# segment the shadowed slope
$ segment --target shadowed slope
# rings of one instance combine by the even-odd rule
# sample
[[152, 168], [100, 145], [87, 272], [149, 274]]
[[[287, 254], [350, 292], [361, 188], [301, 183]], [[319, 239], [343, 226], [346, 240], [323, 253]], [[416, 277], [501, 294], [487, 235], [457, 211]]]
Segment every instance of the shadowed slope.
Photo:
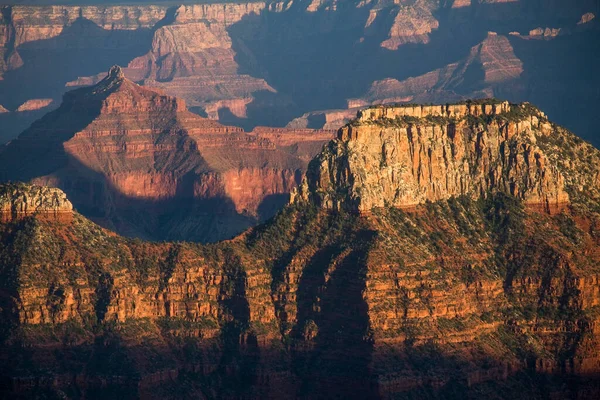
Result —
[[125, 78], [120, 67], [113, 67], [106, 78], [93, 86], [68, 92], [61, 107], [37, 122], [18, 138], [1, 149], [0, 179], [30, 181], [58, 186], [68, 193], [77, 208], [104, 225], [126, 235], [158, 239], [182, 239], [208, 241], [231, 237], [261, 219], [268, 218], [285, 203], [289, 192], [299, 182], [300, 172], [324, 142], [331, 138], [332, 132], [322, 132], [264, 129], [248, 134], [240, 128], [224, 126], [215, 121], [200, 117], [187, 110], [184, 101], [138, 85]]

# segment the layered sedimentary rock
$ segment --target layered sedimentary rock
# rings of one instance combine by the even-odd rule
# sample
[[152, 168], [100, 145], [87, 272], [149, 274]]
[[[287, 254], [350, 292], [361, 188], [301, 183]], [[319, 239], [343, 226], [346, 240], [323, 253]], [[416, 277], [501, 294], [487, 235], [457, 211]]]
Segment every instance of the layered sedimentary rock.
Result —
[[338, 140], [330, 143], [325, 151], [312, 162], [299, 195], [302, 199], [309, 199], [327, 208], [354, 211], [369, 211], [375, 207], [393, 206], [408, 208], [427, 201], [436, 201], [464, 195], [475, 197], [498, 191], [517, 197], [527, 204], [538, 205], [547, 210], [558, 209], [570, 200], [565, 188], [566, 179], [557, 165], [553, 164], [537, 143], [538, 137], [555, 135], [555, 131], [543, 113], [527, 104], [491, 103], [484, 102], [438, 106], [405, 106], [372, 108], [360, 112], [357, 120], [338, 131]]
[[25, 43], [54, 37], [59, 35], [70, 25], [78, 19], [83, 18], [91, 21], [103, 29], [112, 30], [133, 30], [141, 28], [149, 28], [165, 17], [166, 7], [150, 5], [146, 6], [115, 6], [111, 7], [99, 6], [72, 6], [38, 7], [15, 6], [11, 8], [11, 21], [16, 28], [17, 36], [15, 48]]
[[334, 137], [336, 130], [320, 129], [304, 129], [260, 127], [257, 127], [252, 130], [251, 134], [255, 135], [259, 138], [267, 139], [279, 147], [295, 155], [306, 162], [310, 161], [314, 156], [320, 152], [324, 144]]
[[[99, 83], [110, 64], [127, 65], [125, 76], [139, 83], [164, 90], [167, 94], [184, 98], [192, 111], [227, 124], [237, 124], [249, 130], [258, 125], [283, 126], [295, 119], [294, 124], [303, 123], [307, 115], [331, 115], [349, 100], [353, 106], [391, 101], [444, 102], [465, 98], [494, 96], [538, 103], [555, 115], [570, 115], [552, 97], [538, 92], [545, 88], [562, 94], [575, 93], [589, 99], [587, 115], [593, 119], [597, 94], [577, 81], [582, 64], [593, 81], [598, 25], [592, 16], [599, 12], [593, 0], [571, 2], [530, 0], [510, 1], [419, 1], [354, 0], [345, 2], [323, 1], [217, 3], [196, 5], [115, 5], [65, 6], [59, 5], [3, 6], [0, 27], [0, 103], [11, 111], [31, 99], [52, 98], [57, 104], [67, 87]], [[32, 113], [3, 115], [0, 141], [12, 139], [39, 116]], [[321, 119], [319, 128], [339, 128], [341, 119]], [[478, 46], [488, 30], [500, 32], [495, 39], [488, 38]], [[550, 45], [530, 38], [561, 39]], [[566, 54], [562, 64], [555, 60], [554, 54]], [[387, 88], [385, 98], [376, 94], [383, 86]], [[574, 129], [578, 121], [561, 121]], [[541, 76], [549, 83], [541, 84], [535, 78]], [[526, 35], [533, 30], [538, 36]]]
[[[333, 136], [333, 132], [314, 133], [279, 130], [288, 140], [272, 140], [258, 132], [247, 134], [241, 128], [225, 126], [187, 111], [184, 101], [138, 85], [125, 78], [123, 71], [118, 67], [113, 67], [106, 78], [94, 86], [67, 93], [60, 107], [40, 120], [2, 150], [3, 179], [32, 180], [61, 187], [70, 195], [77, 206], [121, 232], [143, 236], [193, 238], [200, 240], [212, 240], [233, 235], [258, 220], [270, 216], [286, 201], [287, 195], [298, 183], [301, 172], [310, 158], [320, 150], [320, 146]], [[196, 214], [192, 219], [187, 213]]]
[[236, 53], [233, 49], [232, 40], [227, 30], [231, 26], [239, 22], [242, 18], [257, 15], [265, 8], [265, 3], [251, 3], [216, 5], [199, 5], [181, 6], [175, 12], [173, 22], [155, 31], [151, 49], [149, 53], [132, 61], [129, 65], [126, 73], [134, 80], [141, 80], [147, 85], [161, 88], [176, 96], [184, 98], [190, 106], [210, 107], [211, 102], [234, 99], [247, 99], [251, 101], [253, 92], [264, 91], [274, 91], [264, 79], [258, 79], [246, 74], [237, 73], [240, 67], [235, 60]]
[[[291, 204], [269, 222], [229, 241], [210, 245], [183, 243], [151, 243], [124, 239], [102, 229], [74, 212], [72, 220], [58, 223], [33, 216], [0, 224], [0, 319], [0, 370], [2, 395], [30, 397], [36, 393], [157, 398], [201, 397], [206, 393], [219, 398], [395, 398], [507, 396], [526, 399], [544, 393], [551, 397], [596, 398], [600, 392], [599, 312], [600, 300], [600, 151], [546, 120], [540, 111], [506, 103], [444, 105], [367, 109], [352, 126], [342, 129], [333, 145], [343, 150], [334, 159], [328, 147], [316, 158], [308, 175], [308, 187], [323, 161], [347, 166], [312, 193], [335, 192], [342, 204], [357, 204], [347, 184], [354, 178], [374, 184], [364, 190], [380, 190], [377, 180], [386, 179], [393, 160], [400, 160], [398, 144], [410, 141], [400, 133], [409, 126], [390, 126], [389, 120], [413, 126], [415, 151], [407, 155], [423, 157], [422, 171], [437, 158], [434, 150], [451, 141], [446, 152], [449, 161], [460, 153], [496, 171], [490, 156], [495, 154], [494, 125], [504, 120], [505, 154], [513, 162], [505, 164], [499, 180], [536, 169], [527, 186], [555, 179], [556, 168], [565, 180], [551, 189], [564, 194], [569, 206], [551, 214], [519, 197], [500, 186], [478, 196], [473, 193], [449, 197], [415, 191], [411, 209], [402, 209], [402, 204], [373, 204], [369, 213], [331, 211], [317, 195]], [[439, 122], [451, 118], [472, 120], [453, 123], [463, 129], [446, 138]], [[360, 145], [359, 159], [370, 161], [374, 154], [391, 156], [368, 164], [349, 156]], [[450, 177], [465, 167], [456, 162], [442, 173]], [[438, 126], [438, 141], [428, 140], [431, 126]], [[55, 189], [29, 188], [27, 192], [43, 191], [65, 196]], [[419, 183], [427, 188], [430, 181], [427, 177]]]
[[429, 42], [429, 34], [439, 27], [439, 21], [431, 14], [438, 6], [433, 2], [426, 0], [418, 0], [415, 2], [401, 2], [389, 32], [389, 37], [381, 43], [381, 46], [390, 50], [395, 50], [402, 45], [408, 43], [423, 43], [425, 44]]
[[369, 104], [384, 104], [394, 102], [427, 102], [456, 101], [463, 98], [470, 98], [490, 96], [511, 90], [518, 95], [522, 85], [515, 84], [523, 72], [523, 62], [516, 57], [513, 48], [508, 38], [489, 31], [487, 37], [479, 44], [471, 48], [469, 55], [460, 61], [416, 77], [412, 77], [401, 81], [390, 78], [374, 82], [364, 97], [348, 100], [348, 107], [357, 107]]
[[[2, 6], [2, 13], [0, 21], [0, 35], [3, 54], [2, 61], [6, 62], [0, 69], [0, 76], [4, 72], [18, 68], [22, 63], [18, 48], [26, 44], [47, 40], [58, 37], [66, 31], [75, 23], [82, 20], [91, 21], [100, 28], [109, 31], [149, 29], [166, 16], [167, 7], [163, 6], [147, 5], [145, 6], [114, 6], [110, 7], [100, 6], [52, 6], [48, 7], [30, 6]], [[86, 38], [79, 38], [80, 40], [72, 42], [69, 46], [86, 46]], [[123, 43], [111, 43], [107, 40], [104, 45], [111, 46], [119, 46]]]
[[44, 218], [67, 219], [72, 216], [73, 206], [64, 193], [58, 189], [38, 186], [31, 186], [16, 184], [11, 185], [4, 185], [0, 194], [0, 208], [1, 220], [5, 222], [30, 216], [35, 216], [39, 218]]
[[[132, 60], [124, 71], [127, 77], [144, 85], [161, 89], [171, 95], [185, 99], [189, 107], [198, 107], [208, 113], [210, 118], [219, 119], [219, 111], [228, 110], [238, 117], [246, 117], [246, 106], [253, 101], [253, 92], [276, 92], [265, 80], [239, 73], [240, 67], [235, 59], [236, 55], [228, 29], [245, 18], [256, 16], [266, 8], [265, 3], [259, 2], [232, 4], [183, 5], [172, 10], [167, 23], [156, 27], [153, 34], [150, 52]], [[95, 77], [82, 78], [67, 84], [71, 86], [75, 86], [95, 83], [102, 78], [101, 74]]]

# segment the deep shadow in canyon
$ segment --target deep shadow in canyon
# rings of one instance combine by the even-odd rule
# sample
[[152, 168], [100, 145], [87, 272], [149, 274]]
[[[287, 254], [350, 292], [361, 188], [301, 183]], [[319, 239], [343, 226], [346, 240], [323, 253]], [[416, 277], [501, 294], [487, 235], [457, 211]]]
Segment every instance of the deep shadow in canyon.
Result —
[[600, 124], [600, 77], [597, 72], [600, 65], [600, 32], [596, 29], [567, 36], [560, 36], [551, 40], [521, 40], [516, 38], [510, 39], [516, 55], [523, 63], [524, 71], [521, 79], [527, 83], [523, 97], [541, 109], [553, 120], [589, 141], [596, 147], [600, 147], [600, 136], [596, 127]]
[[[426, 44], [406, 43], [393, 52], [380, 46], [391, 26], [394, 16], [382, 11], [366, 30], [365, 26], [369, 13], [350, 3], [340, 3], [336, 11], [306, 12], [301, 4], [279, 13], [263, 11], [261, 15], [249, 15], [229, 28], [241, 73], [265, 79], [283, 96], [292, 100], [290, 106], [279, 112], [295, 117], [311, 111], [346, 108], [348, 99], [360, 97], [367, 92], [373, 81], [389, 78], [400, 80], [418, 76], [467, 58], [472, 47], [482, 42], [490, 31], [507, 36], [512, 32], [526, 33], [536, 27], [574, 27], [581, 15], [581, 10], [591, 11], [600, 7], [593, 2], [577, 8], [561, 7], [562, 13], [552, 14], [546, 4], [535, 1], [520, 3], [485, 4], [455, 9], [443, 7], [434, 14], [440, 27], [432, 31]], [[524, 72], [518, 81], [494, 86], [498, 96], [515, 102], [530, 101], [546, 111], [560, 123], [599, 146], [600, 139], [591, 127], [593, 123], [582, 122], [596, 117], [594, 110], [600, 106], [600, 96], [594, 75], [600, 63], [597, 56], [597, 32], [573, 32], [573, 34], [546, 41], [511, 38], [517, 56], [524, 64]], [[251, 127], [258, 124], [281, 125], [281, 121], [264, 117], [265, 107], [259, 106], [261, 100], [249, 105], [247, 118], [227, 118], [228, 122]], [[475, 75], [463, 77], [466, 82], [483, 83], [481, 74], [475, 71]], [[588, 86], [572, 83], [575, 75], [578, 83], [590, 78]], [[565, 50], [568, 57], [556, 56]], [[562, 102], [564, 97], [575, 101]]]
[[[222, 122], [241, 126], [248, 130], [258, 125], [283, 126], [292, 119], [310, 111], [346, 108], [348, 99], [360, 97], [366, 93], [373, 81], [389, 78], [401, 80], [421, 75], [466, 58], [473, 47], [485, 39], [489, 30], [505, 36], [514, 31], [525, 33], [537, 27], [556, 27], [575, 26], [583, 12], [599, 12], [598, 1], [582, 1], [570, 5], [531, 1], [474, 5], [456, 9], [445, 3], [433, 15], [439, 22], [439, 28], [432, 31], [426, 44], [404, 44], [394, 51], [381, 47], [381, 42], [386, 39], [394, 19], [394, 7], [383, 9], [366, 29], [369, 7], [357, 7], [357, 1], [339, 3], [335, 12], [321, 9], [316, 12], [306, 12], [307, 2], [295, 2], [288, 11], [276, 12], [263, 10], [260, 15], [250, 14], [228, 28], [240, 73], [266, 79], [279, 93], [253, 93], [254, 100], [247, 106], [247, 117], [237, 117], [224, 109], [218, 113]], [[55, 38], [26, 43], [17, 48], [25, 65], [6, 73], [0, 84], [0, 104], [13, 111], [26, 100], [34, 98], [52, 98], [56, 101], [66, 89], [65, 84], [82, 76], [95, 75], [114, 64], [125, 65], [150, 50], [154, 31], [173, 22], [176, 7], [171, 7], [164, 18], [152, 27], [132, 30], [105, 30], [89, 20], [80, 17]], [[595, 118], [600, 99], [593, 75], [598, 66], [596, 32], [577, 33], [547, 41], [529, 41], [513, 38], [511, 42], [525, 69], [516, 92], [510, 83], [505, 88], [498, 86], [496, 95], [514, 101], [529, 101], [546, 110], [556, 120], [598, 146], [600, 142], [592, 128], [593, 124], [581, 122]], [[2, 135], [6, 140], [13, 136], [32, 119], [18, 113], [10, 113], [0, 117], [5, 121]], [[593, 79], [592, 84], [584, 85], [583, 76]], [[584, 115], [577, 121], [567, 115]], [[575, 84], [567, 75], [578, 76]], [[478, 79], [465, 77], [466, 82]]]
[[60, 99], [61, 95], [67, 90], [66, 83], [75, 80], [79, 77], [94, 75], [107, 70], [113, 65], [125, 65], [134, 58], [147, 52], [151, 45], [153, 30], [146, 28], [131, 30], [106, 30], [86, 18], [80, 17], [58, 35], [53, 38], [25, 43], [17, 48], [24, 64], [19, 68], [5, 73], [4, 79], [0, 81], [0, 104], [9, 109], [15, 109], [28, 99], [45, 98]]

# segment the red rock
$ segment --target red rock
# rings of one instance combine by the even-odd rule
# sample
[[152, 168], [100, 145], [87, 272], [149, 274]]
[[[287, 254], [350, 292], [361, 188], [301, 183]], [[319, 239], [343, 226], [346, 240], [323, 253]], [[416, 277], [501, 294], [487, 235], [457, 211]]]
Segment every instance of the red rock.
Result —
[[[77, 207], [93, 207], [100, 210], [108, 221], [121, 221], [120, 230], [142, 229], [147, 234], [162, 234], [159, 227], [144, 226], [155, 219], [131, 220], [129, 208], [140, 202], [147, 202], [136, 211], [146, 210], [156, 216], [177, 211], [171, 207], [160, 207], [159, 203], [173, 204], [184, 201], [187, 207], [214, 199], [224, 198], [208, 208], [196, 210], [201, 215], [217, 211], [227, 222], [222, 233], [203, 230], [201, 240], [212, 240], [238, 232], [259, 218], [263, 218], [273, 213], [299, 181], [300, 173], [324, 143], [333, 136], [333, 132], [298, 131], [279, 129], [278, 134], [264, 129], [248, 134], [238, 127], [225, 126], [187, 111], [184, 101], [138, 85], [125, 78], [120, 67], [113, 67], [106, 78], [93, 87], [80, 89], [67, 93], [60, 108], [34, 125], [6, 148], [4, 154], [12, 153], [12, 157], [4, 157], [6, 179], [33, 179], [37, 182], [60, 186], [73, 198]], [[179, 235], [193, 235], [200, 223], [187, 221], [183, 215], [168, 221], [169, 230]], [[264, 200], [283, 197], [265, 209], [260, 208]], [[181, 224], [191, 225], [189, 229], [176, 229]], [[16, 155], [28, 151], [28, 156]]]

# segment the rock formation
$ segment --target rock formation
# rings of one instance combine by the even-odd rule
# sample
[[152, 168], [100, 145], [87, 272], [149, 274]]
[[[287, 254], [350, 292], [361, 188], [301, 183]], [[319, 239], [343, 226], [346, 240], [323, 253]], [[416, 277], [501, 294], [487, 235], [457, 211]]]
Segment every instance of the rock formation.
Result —
[[[264, 79], [258, 79], [246, 74], [237, 73], [240, 67], [235, 60], [236, 55], [228, 29], [243, 18], [258, 14], [266, 7], [264, 2], [220, 5], [200, 5], [180, 6], [175, 10], [173, 22], [156, 30], [152, 43], [152, 48], [149, 53], [132, 61], [127, 68], [127, 73], [130, 78], [150, 86], [161, 88], [171, 94], [186, 100], [189, 106], [207, 109], [217, 102], [225, 100], [237, 100], [242, 99], [247, 103], [252, 102], [252, 93], [260, 91], [274, 91]], [[230, 108], [223, 104], [223, 108]]]
[[337, 138], [312, 162], [299, 194], [300, 198], [313, 201], [327, 208], [365, 212], [377, 207], [391, 206], [409, 208], [427, 201], [437, 201], [465, 195], [477, 198], [487, 193], [502, 192], [520, 199], [526, 204], [538, 205], [547, 210], [557, 210], [569, 202], [569, 196], [565, 188], [566, 180], [559, 167], [551, 163], [548, 157], [537, 143], [539, 137], [556, 134], [543, 113], [527, 104], [518, 105], [505, 102], [489, 102], [434, 106], [404, 106], [372, 108], [359, 112], [357, 119], [340, 130]]
[[53, 103], [53, 99], [32, 99], [27, 101], [21, 105], [17, 108], [17, 112], [30, 111], [34, 111], [49, 107]]
[[[125, 239], [99, 227], [75, 212], [70, 220], [57, 223], [36, 214], [0, 223], [0, 393], [5, 397], [46, 395], [112, 396], [149, 399], [211, 396], [217, 398], [400, 398], [537, 397], [541, 391], [551, 398], [597, 398], [600, 372], [600, 273], [600, 151], [545, 119], [541, 112], [530, 107], [497, 102], [450, 105], [376, 108], [364, 111], [311, 164], [306, 184], [311, 195], [290, 205], [269, 222], [228, 241], [207, 245], [188, 243], [156, 243]], [[0, 193], [10, 193], [11, 204], [69, 205], [60, 190], [8, 185]], [[550, 214], [530, 201], [547, 196], [561, 196], [569, 205]], [[392, 186], [403, 189], [395, 175], [412, 185], [412, 198], [393, 205]], [[477, 194], [469, 189], [482, 186], [480, 169], [490, 170], [487, 193]], [[449, 185], [466, 171], [470, 174], [462, 189]], [[258, 135], [277, 136], [285, 143], [285, 133], [263, 131]], [[328, 208], [331, 198], [348, 207]], [[411, 163], [405, 173], [401, 164], [406, 156]], [[512, 178], [518, 190], [503, 185]], [[380, 195], [391, 204], [378, 204]], [[369, 213], [355, 213], [370, 205]]]
[[[354, 105], [378, 104], [394, 98], [417, 102], [445, 102], [468, 98], [495, 96], [540, 104], [562, 123], [593, 138], [593, 123], [581, 127], [556, 99], [572, 93], [586, 99], [588, 120], [596, 118], [598, 94], [590, 89], [598, 85], [577, 83], [581, 65], [594, 81], [598, 25], [593, 17], [599, 12], [596, 0], [578, 0], [573, 2], [532, 0], [507, 1], [353, 0], [341, 2], [326, 0], [320, 1], [247, 2], [188, 5], [53, 5], [3, 6], [0, 21], [0, 97], [0, 104], [12, 111], [31, 99], [53, 99], [57, 104], [68, 87], [96, 84], [104, 77], [103, 71], [115, 64], [127, 66], [124, 71], [127, 78], [185, 100], [192, 111], [227, 124], [235, 124], [250, 130], [256, 125], [284, 126], [290, 121], [299, 128], [308, 115], [339, 115], [347, 100]], [[12, 139], [39, 116], [36, 112], [3, 114], [0, 141]], [[340, 118], [324, 120], [319, 128], [339, 128]], [[552, 39], [552, 45], [528, 39]], [[387, 86], [385, 98], [374, 92]], [[497, 38], [486, 37], [487, 31], [498, 32]], [[567, 53], [560, 64], [553, 56]], [[559, 96], [540, 92], [547, 88]]]
[[39, 218], [46, 218], [62, 220], [68, 219], [72, 216], [73, 208], [71, 203], [63, 192], [58, 189], [38, 186], [31, 186], [19, 184], [14, 184], [10, 185], [3, 185], [0, 194], [0, 219], [4, 222], [9, 222], [21, 218], [32, 216]]
[[435, 3], [425, 0], [418, 0], [414, 2], [401, 2], [389, 33], [389, 37], [381, 43], [381, 46], [390, 50], [397, 50], [399, 46], [408, 43], [428, 43], [430, 39], [428, 35], [439, 27], [439, 22], [432, 14], [436, 7]]
[[493, 96], [499, 91], [508, 91], [514, 86], [518, 91], [520, 86], [515, 84], [523, 72], [523, 63], [516, 56], [513, 48], [508, 38], [489, 31], [487, 37], [479, 44], [471, 48], [468, 56], [459, 62], [450, 64], [444, 67], [417, 77], [412, 77], [402, 81], [390, 78], [374, 82], [364, 97], [348, 100], [348, 107], [357, 107], [372, 104], [383, 104], [395, 102], [429, 102], [456, 101], [460, 99]]
[[138, 85], [126, 79], [122, 69], [114, 66], [102, 81], [91, 87], [67, 92], [59, 108], [38, 121], [1, 151], [2, 180], [28, 180], [58, 186], [66, 191], [77, 207], [98, 218], [104, 224], [124, 233], [158, 238], [173, 237], [206, 241], [232, 236], [260, 219], [267, 218], [286, 202], [287, 195], [297, 184], [301, 173], [307, 163], [334, 134], [330, 130], [317, 133], [279, 129], [286, 140], [255, 132], [248, 135], [241, 128], [225, 126], [187, 111], [184, 101]]

